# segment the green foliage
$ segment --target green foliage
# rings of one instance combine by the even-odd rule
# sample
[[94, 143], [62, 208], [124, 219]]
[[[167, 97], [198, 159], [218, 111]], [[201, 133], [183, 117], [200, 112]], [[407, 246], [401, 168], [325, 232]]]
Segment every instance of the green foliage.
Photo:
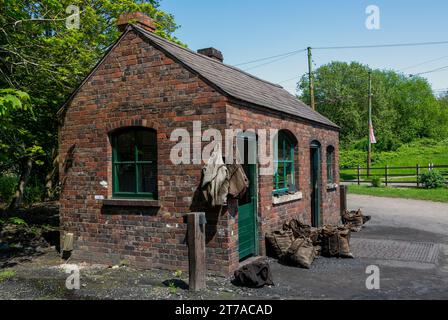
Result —
[[[422, 138], [442, 139], [448, 137], [448, 99], [436, 99], [427, 80], [420, 77], [409, 78], [403, 74], [388, 70], [373, 70], [372, 74], [373, 94], [373, 122], [378, 143], [374, 147], [374, 151], [395, 151], [403, 144]], [[332, 62], [318, 68], [315, 72], [315, 90], [317, 110], [341, 127], [340, 137], [343, 149], [349, 149], [366, 150], [368, 126], [367, 98], [368, 94], [368, 66], [359, 63]], [[308, 76], [304, 75], [298, 85], [303, 100], [309, 102]]]
[[381, 178], [377, 176], [376, 176], [371, 179], [371, 183], [372, 187], [377, 188], [382, 186]]
[[30, 98], [28, 94], [22, 91], [14, 89], [9, 88], [7, 89], [0, 89], [0, 118], [7, 116], [10, 112], [18, 110], [26, 110], [30, 107], [29, 104]]
[[[374, 150], [372, 154], [372, 165], [376, 167], [381, 167], [386, 165], [393, 166], [415, 166], [419, 164], [422, 166], [426, 166], [430, 163], [437, 165], [444, 165], [448, 164], [448, 139], [438, 142], [432, 139], [420, 139], [409, 143], [403, 144], [394, 151], [382, 151]], [[342, 149], [340, 152], [340, 164], [341, 168], [354, 168], [360, 165], [365, 167], [367, 154], [366, 151], [361, 148], [358, 149], [356, 142], [350, 150]]]
[[15, 225], [24, 225], [26, 226], [27, 224], [22, 218], [16, 217], [11, 217], [6, 221], [9, 223]]
[[445, 186], [445, 181], [443, 176], [439, 171], [435, 170], [432, 170], [422, 174], [420, 177], [420, 182], [423, 186], [423, 187], [427, 189], [431, 189], [440, 188]]
[[[18, 0], [0, 0], [0, 176], [7, 172], [19, 176], [25, 171], [27, 160], [32, 160], [32, 170], [31, 175], [44, 186], [47, 174], [52, 171], [56, 154], [58, 125], [56, 113], [66, 99], [89, 72], [106, 51], [118, 38], [120, 33], [114, 24], [121, 13], [140, 11], [152, 17], [157, 25], [157, 33], [161, 36], [179, 42], [172, 34], [178, 28], [172, 15], [161, 10], [159, 0], [145, 0], [141, 1], [127, 0], [59, 0], [26, 1]], [[80, 29], [70, 29], [66, 27], [66, 19], [69, 15], [65, 10], [70, 4], [80, 7]]]
[[375, 188], [368, 186], [349, 185], [349, 193], [382, 197], [384, 197], [414, 199], [441, 202], [448, 203], [448, 194], [447, 189], [442, 188], [436, 189], [409, 188], [403, 188], [387, 187]]
[[14, 270], [10, 269], [6, 269], [2, 271], [0, 271], [0, 282], [7, 280], [15, 276], [16, 272]]
[[14, 194], [15, 188], [17, 184], [17, 179], [15, 176], [7, 175], [3, 175], [5, 176], [0, 176], [0, 203], [9, 203], [12, 198]]

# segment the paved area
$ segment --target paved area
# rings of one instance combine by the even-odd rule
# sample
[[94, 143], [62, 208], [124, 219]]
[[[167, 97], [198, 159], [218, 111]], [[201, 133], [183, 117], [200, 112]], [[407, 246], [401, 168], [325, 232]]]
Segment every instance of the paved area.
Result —
[[[117, 267], [81, 265], [81, 286], [79, 290], [67, 290], [65, 286], [67, 275], [61, 267], [61, 260], [52, 250], [30, 261], [23, 261], [11, 268], [14, 274], [2, 279], [0, 269], [0, 299], [448, 299], [448, 205], [422, 201], [369, 197], [371, 196], [349, 195], [348, 204], [351, 209], [362, 208], [364, 213], [372, 215], [372, 219], [361, 232], [352, 234], [351, 247], [355, 259], [343, 259], [318, 257], [309, 270], [282, 265], [273, 259], [269, 259], [275, 285], [258, 289], [239, 288], [231, 284], [231, 279], [209, 277], [207, 283], [209, 289], [200, 293], [192, 293], [187, 290], [188, 277], [184, 274], [179, 276], [167, 271], [149, 270], [138, 270], [125, 266]], [[378, 266], [380, 274], [380, 290], [366, 288], [367, 268], [372, 265]]]

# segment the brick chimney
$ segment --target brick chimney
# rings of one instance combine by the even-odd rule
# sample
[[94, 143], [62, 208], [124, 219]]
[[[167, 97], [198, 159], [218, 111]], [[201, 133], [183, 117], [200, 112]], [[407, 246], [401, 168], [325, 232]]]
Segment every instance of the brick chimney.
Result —
[[143, 13], [139, 12], [135, 12], [131, 13], [125, 13], [121, 15], [118, 19], [117, 24], [116, 22], [118, 29], [122, 32], [123, 32], [129, 24], [135, 24], [141, 27], [150, 32], [155, 32], [156, 28], [156, 26], [153, 20], [148, 16]]
[[223, 54], [218, 50], [214, 48], [210, 47], [210, 48], [199, 49], [197, 52], [208, 57], [212, 58], [221, 62], [223, 62]]

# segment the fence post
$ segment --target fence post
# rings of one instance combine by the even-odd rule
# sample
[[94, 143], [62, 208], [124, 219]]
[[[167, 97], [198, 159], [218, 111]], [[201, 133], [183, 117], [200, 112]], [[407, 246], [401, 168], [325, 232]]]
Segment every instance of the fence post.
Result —
[[360, 184], [360, 173], [361, 169], [359, 164], [358, 166], [357, 171], [357, 182], [359, 186]]
[[388, 184], [388, 165], [386, 165], [385, 168], [385, 185], [387, 188]]
[[201, 290], [206, 288], [206, 279], [205, 256], [205, 227], [206, 221], [204, 212], [197, 212], [193, 213], [188, 213], [187, 216], [188, 255], [189, 259], [189, 290], [196, 291]]
[[420, 186], [419, 178], [420, 174], [420, 168], [419, 164], [417, 164], [416, 169], [417, 184], [417, 188], [421, 187]]

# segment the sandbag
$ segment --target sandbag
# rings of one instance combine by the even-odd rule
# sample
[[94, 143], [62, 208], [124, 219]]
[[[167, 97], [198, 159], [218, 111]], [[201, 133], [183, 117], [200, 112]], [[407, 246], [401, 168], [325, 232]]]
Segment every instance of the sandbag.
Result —
[[344, 224], [350, 224], [354, 226], [358, 227], [363, 225], [363, 215], [361, 209], [360, 209], [356, 211], [351, 211], [345, 210], [344, 214], [343, 215], [343, 220]]
[[254, 288], [258, 288], [262, 287], [266, 285], [274, 285], [271, 272], [269, 265], [266, 261], [257, 261], [243, 266], [234, 272], [234, 283], [237, 285]]
[[295, 239], [302, 238], [310, 238], [315, 246], [320, 244], [320, 236], [321, 228], [315, 228], [308, 225], [302, 223], [296, 219], [292, 219], [289, 223], [285, 223], [283, 227], [284, 230], [291, 230], [293, 233]]
[[266, 242], [267, 254], [275, 258], [280, 258], [284, 255], [294, 239], [293, 236], [293, 232], [290, 230], [283, 230], [279, 231], [276, 231], [266, 234]]
[[350, 238], [351, 232], [349, 228], [345, 227], [336, 227], [327, 225], [323, 227], [321, 234], [321, 244], [322, 250], [321, 255], [329, 257], [341, 257], [354, 258], [350, 250]]
[[290, 264], [304, 268], [309, 269], [315, 257], [315, 250], [311, 239], [307, 238], [299, 238], [294, 241], [289, 248], [283, 259], [286, 263]]
[[344, 214], [342, 216], [343, 223], [353, 232], [358, 232], [362, 230], [363, 225], [371, 219], [371, 216], [364, 216], [362, 213], [361, 209], [356, 210], [358, 211], [351, 211], [345, 210]]

